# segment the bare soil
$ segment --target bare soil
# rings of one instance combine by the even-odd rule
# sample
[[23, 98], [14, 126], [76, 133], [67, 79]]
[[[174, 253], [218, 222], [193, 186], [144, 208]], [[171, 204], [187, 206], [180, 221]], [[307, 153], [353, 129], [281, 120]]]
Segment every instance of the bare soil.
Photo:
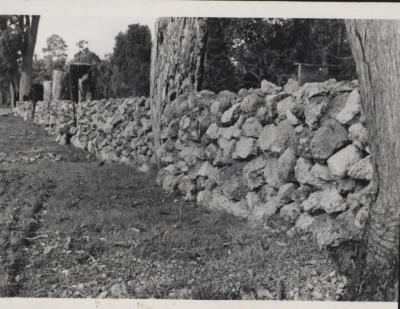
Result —
[[116, 164], [104, 164], [85, 152], [55, 143], [44, 129], [13, 116], [0, 116], [0, 296], [39, 297], [109, 297], [154, 298], [231, 299], [276, 299], [331, 300], [340, 299], [345, 287], [346, 277], [339, 275], [335, 265], [326, 252], [318, 250], [313, 239], [308, 234], [289, 238], [284, 234], [284, 222], [275, 221], [275, 228], [250, 227], [248, 223], [225, 213], [199, 207], [176, 196], [167, 195], [155, 183], [155, 171], [142, 173], [132, 167]]

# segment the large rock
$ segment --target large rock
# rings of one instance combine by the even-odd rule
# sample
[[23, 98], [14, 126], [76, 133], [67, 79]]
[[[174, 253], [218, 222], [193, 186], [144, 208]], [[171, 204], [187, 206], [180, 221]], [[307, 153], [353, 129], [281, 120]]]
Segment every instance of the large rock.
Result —
[[329, 99], [326, 97], [317, 97], [312, 99], [311, 99], [309, 103], [305, 105], [305, 109], [304, 113], [305, 117], [305, 121], [308, 126], [313, 129], [317, 127], [318, 124], [320, 119], [327, 108], [329, 103]]
[[361, 159], [361, 153], [359, 149], [353, 145], [348, 145], [348, 146], [336, 153], [328, 159], [327, 163], [330, 170], [332, 176], [339, 178], [343, 178], [347, 173], [350, 168]]
[[280, 177], [279, 172], [279, 168], [278, 159], [271, 157], [266, 160], [266, 164], [264, 170], [264, 176], [265, 180], [270, 186], [276, 188], [280, 188], [282, 184], [283, 186], [284, 180]]
[[295, 168], [295, 176], [298, 182], [302, 184], [306, 184], [314, 186], [318, 188], [321, 188], [331, 181], [332, 181], [332, 177], [329, 170], [327, 166], [323, 165], [317, 163], [313, 165], [311, 162], [303, 158], [298, 158]]
[[257, 146], [256, 139], [248, 137], [241, 137], [239, 141], [236, 143], [234, 152], [232, 154], [232, 158], [236, 160], [241, 160], [246, 159], [251, 156], [253, 156], [257, 154]]
[[361, 106], [360, 97], [358, 89], [354, 89], [350, 94], [347, 99], [346, 103], [343, 109], [337, 114], [336, 118], [340, 123], [345, 124], [349, 123], [355, 116], [361, 112]]
[[252, 190], [260, 187], [265, 183], [265, 179], [263, 175], [264, 168], [267, 164], [267, 160], [262, 156], [259, 156], [254, 159], [250, 161], [244, 166], [243, 171], [243, 178], [248, 188]]
[[290, 112], [290, 110], [293, 106], [294, 105], [294, 101], [292, 97], [290, 96], [288, 96], [288, 97], [282, 100], [277, 103], [277, 107], [278, 117], [281, 119], [285, 119], [288, 111]]
[[363, 159], [359, 161], [349, 168], [348, 175], [353, 178], [357, 179], [368, 180], [372, 180], [373, 176], [373, 166], [371, 162], [371, 158], [372, 157], [368, 156]]
[[333, 213], [345, 210], [347, 206], [342, 196], [338, 193], [337, 189], [333, 188], [326, 188], [326, 189], [312, 193], [310, 195], [301, 205], [305, 212], [314, 212], [320, 209], [325, 210], [325, 212], [330, 214]]
[[221, 189], [224, 195], [225, 196], [229, 199], [235, 201], [239, 201], [243, 199], [246, 195], [248, 191], [248, 189], [242, 177], [235, 175], [234, 175], [228, 179], [227, 178], [221, 186]]
[[359, 149], [364, 150], [368, 144], [368, 140], [369, 136], [368, 131], [361, 123], [356, 123], [352, 125], [348, 128], [349, 138], [353, 143], [353, 144], [357, 146]]
[[293, 143], [295, 137], [295, 133], [293, 128], [288, 122], [284, 121], [277, 126], [272, 124], [265, 126], [259, 137], [258, 141], [258, 145], [261, 150], [280, 155]]
[[296, 219], [295, 229], [301, 232], [309, 232], [311, 227], [315, 220], [315, 218], [306, 213], [301, 213], [297, 220]]
[[241, 106], [241, 110], [246, 113], [251, 113], [256, 111], [259, 105], [260, 106], [261, 105], [263, 101], [261, 97], [256, 94], [250, 94], [244, 98], [240, 106]]
[[345, 144], [348, 140], [347, 136], [347, 132], [345, 128], [339, 123], [336, 120], [332, 119], [324, 123], [322, 127], [317, 130], [314, 136], [311, 141], [310, 146], [310, 150], [312, 157], [318, 160], [325, 160], [329, 158], [334, 152]]
[[241, 105], [238, 103], [236, 104], [235, 104], [223, 113], [221, 119], [221, 123], [225, 125], [230, 125], [232, 124], [239, 118]]
[[341, 243], [346, 241], [353, 240], [359, 241], [362, 236], [362, 229], [356, 226], [355, 221], [356, 223], [355, 216], [350, 210], [339, 215], [334, 219], [327, 214], [323, 214], [316, 217], [315, 216], [315, 220], [310, 227], [310, 229], [314, 236], [316, 237], [318, 246], [322, 249], [322, 248], [330, 246], [336, 247]]
[[259, 121], [255, 117], [251, 117], [247, 119], [246, 119], [244, 123], [242, 125], [242, 130], [244, 135], [248, 137], [253, 137], [258, 138], [263, 128]]
[[219, 136], [219, 128], [217, 124], [214, 123], [209, 126], [205, 133], [207, 137], [211, 140], [217, 140], [217, 139]]
[[199, 170], [197, 171], [196, 176], [202, 176], [212, 180], [215, 181], [217, 180], [219, 173], [219, 169], [210, 164], [208, 161], [204, 161]]
[[236, 125], [234, 126], [226, 127], [222, 127], [218, 129], [218, 135], [223, 138], [227, 140], [229, 140], [233, 138], [239, 138], [241, 135], [241, 131]]
[[262, 80], [261, 85], [261, 89], [264, 93], [268, 94], [280, 92], [278, 91], [282, 90], [282, 87], [280, 87], [266, 80]]
[[286, 181], [287, 181], [291, 180], [297, 160], [296, 157], [294, 150], [291, 148], [289, 148], [285, 150], [285, 152], [279, 157], [278, 162], [279, 177]]

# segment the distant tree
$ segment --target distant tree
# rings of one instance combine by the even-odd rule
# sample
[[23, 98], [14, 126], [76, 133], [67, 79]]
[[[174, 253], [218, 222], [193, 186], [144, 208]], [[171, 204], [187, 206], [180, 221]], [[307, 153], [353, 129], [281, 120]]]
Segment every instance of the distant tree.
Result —
[[90, 50], [88, 46], [89, 42], [86, 40], [81, 40], [75, 44], [79, 47], [79, 51], [75, 54], [72, 62], [77, 63], [81, 63], [92, 64], [92, 65], [100, 63], [101, 61], [98, 55]]
[[54, 69], [63, 69], [66, 63], [67, 59], [67, 49], [68, 47], [63, 38], [56, 34], [54, 34], [47, 38], [47, 47], [42, 49], [44, 56], [44, 60], [47, 69], [50, 75]]
[[150, 29], [146, 26], [138, 24], [128, 25], [128, 30], [124, 33], [120, 32], [117, 36], [113, 54], [110, 60], [113, 68], [112, 83], [113, 90], [116, 95], [120, 97], [129, 96], [134, 96], [149, 95], [150, 71], [151, 45], [151, 36]]

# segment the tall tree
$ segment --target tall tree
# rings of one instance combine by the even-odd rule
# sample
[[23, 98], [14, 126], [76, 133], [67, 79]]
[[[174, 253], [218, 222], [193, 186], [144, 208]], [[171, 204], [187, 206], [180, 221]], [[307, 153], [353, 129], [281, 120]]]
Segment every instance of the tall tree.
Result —
[[78, 45], [79, 51], [74, 55], [73, 62], [78, 63], [83, 63], [92, 65], [99, 64], [101, 61], [98, 55], [90, 50], [88, 46], [89, 42], [86, 40], [81, 40], [76, 43], [77, 47]]
[[128, 30], [125, 32], [121, 32], [116, 36], [113, 54], [110, 60], [113, 67], [112, 86], [117, 96], [136, 96], [149, 95], [151, 46], [151, 33], [149, 27], [138, 24], [133, 24], [128, 26]]
[[67, 59], [67, 50], [68, 46], [67, 45], [62, 37], [56, 34], [53, 34], [49, 37], [48, 37], [46, 42], [47, 44], [46, 48], [43, 48], [42, 51], [44, 55], [44, 59], [49, 74], [51, 75], [53, 69], [63, 69], [66, 63]]
[[20, 15], [18, 19], [18, 25], [22, 30], [22, 42], [21, 57], [22, 57], [20, 73], [21, 73], [19, 91], [19, 96], [20, 100], [29, 95], [32, 82], [32, 69], [33, 57], [35, 48], [38, 29], [39, 26], [40, 16], [36, 15], [28, 16], [30, 15]]
[[202, 85], [204, 68], [204, 60], [206, 52], [207, 32], [206, 18], [161, 18], [157, 20], [154, 43], [152, 50], [151, 81], [150, 92], [152, 115], [152, 126], [153, 130], [156, 154], [160, 146], [161, 118], [165, 107], [179, 95], [188, 90], [200, 90]]
[[399, 255], [400, 197], [400, 107], [399, 101], [400, 95], [400, 36], [400, 21], [368, 20], [347, 20], [346, 24], [357, 68], [363, 108], [366, 118], [370, 136], [371, 153], [375, 168], [375, 182], [379, 188], [376, 200], [372, 208], [364, 240], [366, 253], [361, 269], [363, 268], [362, 279], [365, 283], [362, 295], [381, 300], [394, 300], [397, 289], [392, 287], [398, 287]]

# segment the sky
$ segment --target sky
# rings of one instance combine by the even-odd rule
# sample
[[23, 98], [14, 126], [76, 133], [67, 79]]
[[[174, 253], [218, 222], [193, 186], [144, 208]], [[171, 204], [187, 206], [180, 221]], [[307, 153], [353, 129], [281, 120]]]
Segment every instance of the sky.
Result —
[[42, 56], [42, 48], [46, 48], [46, 41], [52, 34], [56, 34], [62, 37], [68, 46], [67, 54], [70, 60], [78, 50], [76, 43], [81, 40], [87, 40], [89, 49], [97, 54], [100, 58], [104, 58], [104, 55], [113, 51], [116, 35], [121, 31], [125, 32], [130, 24], [138, 23], [149, 26], [153, 38], [155, 18], [146, 18], [122, 16], [123, 17], [112, 16], [104, 17], [106, 16], [99, 17], [89, 16], [91, 17], [77, 16], [42, 16], [40, 20], [35, 52], [39, 58]]

